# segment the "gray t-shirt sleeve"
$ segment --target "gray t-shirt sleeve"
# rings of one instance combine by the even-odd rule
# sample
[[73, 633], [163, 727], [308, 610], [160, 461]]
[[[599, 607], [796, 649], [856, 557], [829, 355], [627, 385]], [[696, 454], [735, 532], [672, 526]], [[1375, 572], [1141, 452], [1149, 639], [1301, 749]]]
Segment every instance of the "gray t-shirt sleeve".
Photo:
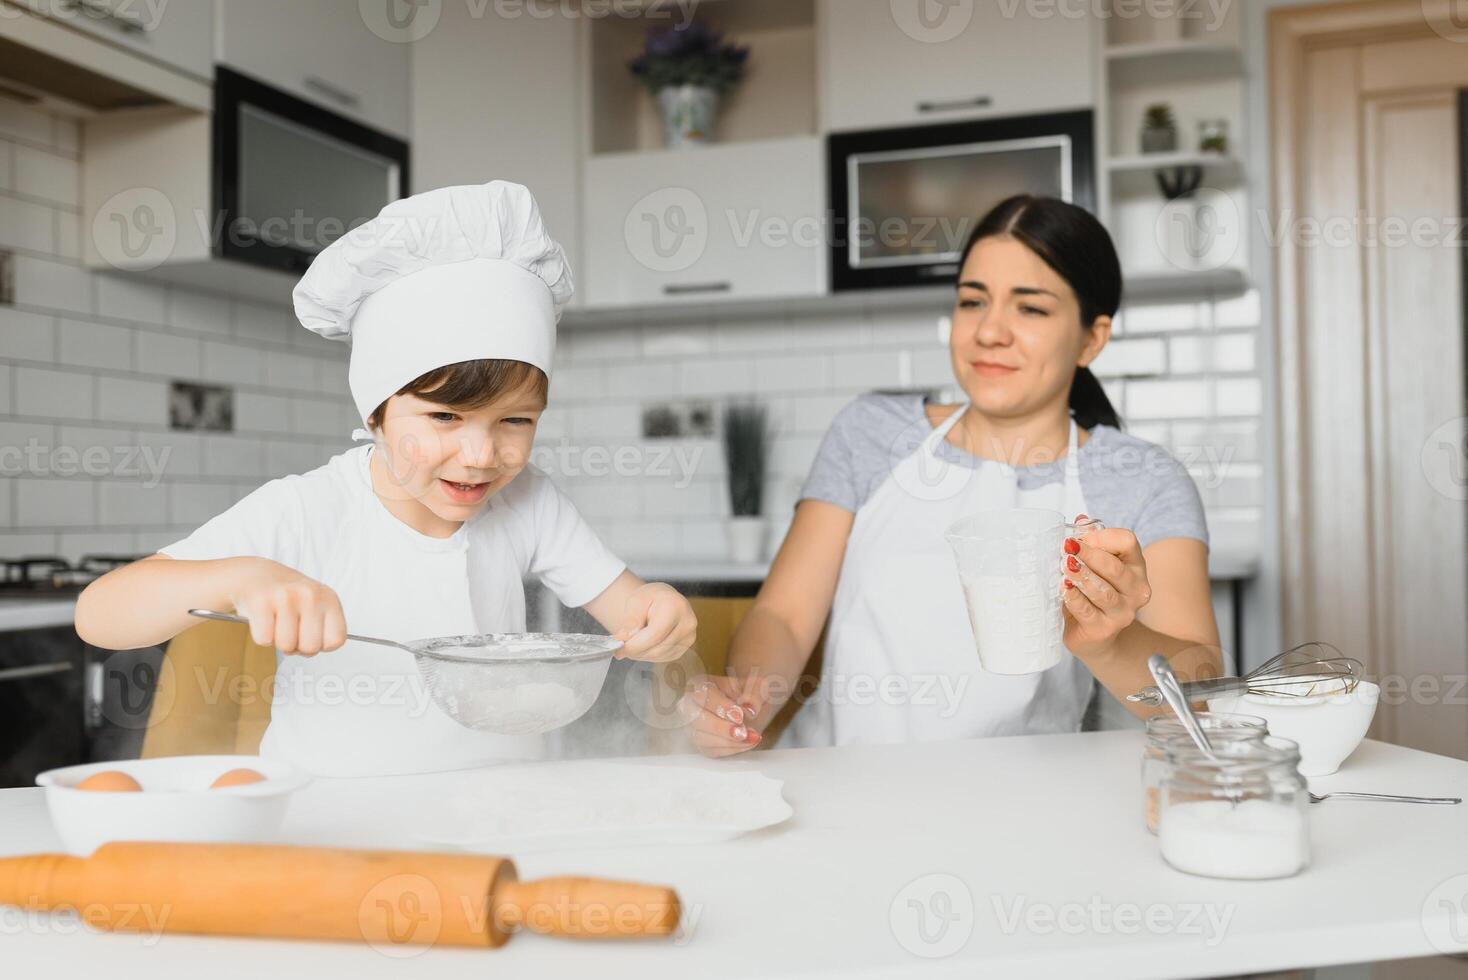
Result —
[[1180, 462], [1160, 447], [1151, 447], [1156, 451], [1149, 454], [1149, 470], [1152, 475], [1148, 483], [1149, 491], [1138, 509], [1133, 532], [1143, 548], [1158, 541], [1170, 538], [1194, 538], [1207, 545], [1209, 540], [1204, 509], [1198, 489], [1191, 476]]
[[921, 395], [899, 396], [880, 394], [867, 394], [856, 398], [838, 413], [822, 440], [799, 499], [814, 499], [829, 502], [855, 513], [891, 473], [895, 464], [915, 450], [931, 427], [923, 411]]

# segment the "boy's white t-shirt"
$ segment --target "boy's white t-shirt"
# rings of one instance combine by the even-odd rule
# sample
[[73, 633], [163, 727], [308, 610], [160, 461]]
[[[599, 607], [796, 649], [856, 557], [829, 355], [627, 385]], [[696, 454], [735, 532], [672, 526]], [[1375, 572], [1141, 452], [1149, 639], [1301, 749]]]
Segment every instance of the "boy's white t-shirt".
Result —
[[[523, 578], [534, 575], [568, 607], [581, 607], [605, 590], [626, 569], [543, 472], [528, 466], [448, 539], [432, 538], [414, 530], [389, 513], [372, 489], [368, 461], [373, 447], [363, 445], [337, 456], [316, 470], [271, 481], [161, 553], [181, 561], [253, 556], [271, 559], [334, 588], [341, 599], [349, 631], [406, 641], [441, 635], [525, 631], [526, 617]], [[543, 756], [544, 736], [502, 736], [463, 728], [436, 707], [422, 686], [413, 657], [404, 651], [352, 642], [337, 650], [311, 657], [278, 654], [270, 723], [260, 749], [319, 775], [347, 776], [444, 770]]]

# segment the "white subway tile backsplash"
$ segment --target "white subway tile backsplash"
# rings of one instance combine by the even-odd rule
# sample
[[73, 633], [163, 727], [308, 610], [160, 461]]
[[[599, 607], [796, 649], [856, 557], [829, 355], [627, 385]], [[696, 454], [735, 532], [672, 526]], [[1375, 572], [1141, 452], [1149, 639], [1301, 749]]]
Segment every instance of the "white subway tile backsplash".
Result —
[[0, 247], [50, 254], [56, 251], [54, 218], [52, 209], [46, 205], [16, 198], [0, 196]]
[[271, 351], [265, 362], [265, 383], [272, 388], [286, 389], [298, 391], [319, 391], [318, 359], [306, 355], [283, 351]]
[[1258, 328], [1262, 323], [1261, 301], [1259, 291], [1251, 289], [1239, 297], [1219, 301], [1213, 305], [1213, 326], [1217, 328]]
[[14, 280], [17, 305], [46, 308], [56, 311], [88, 314], [92, 312], [92, 276], [80, 265], [21, 254], [14, 256]]
[[1124, 416], [1141, 420], [1197, 417], [1207, 415], [1210, 410], [1210, 394], [1207, 381], [1140, 380], [1127, 383], [1125, 394]]
[[1091, 366], [1094, 373], [1099, 377], [1148, 377], [1167, 373], [1167, 344], [1161, 339], [1147, 338], [1143, 339], [1119, 339], [1108, 342]]
[[9, 479], [0, 480], [0, 527], [9, 528], [13, 526], [14, 501], [14, 488], [13, 481]]
[[1172, 304], [1142, 304], [1124, 307], [1118, 316], [1121, 324], [1117, 332], [1131, 336], [1135, 334], [1200, 329], [1210, 325], [1211, 319], [1207, 304], [1197, 303], [1176, 303]]
[[57, 153], [75, 156], [80, 152], [80, 120], [71, 117], [56, 115], [52, 117], [53, 127], [52, 139], [53, 143], [53, 148]]
[[99, 518], [101, 524], [115, 526], [161, 525], [168, 521], [168, 503], [166, 486], [160, 485], [150, 486], [140, 482], [100, 482], [97, 489], [99, 498]]
[[1172, 374], [1191, 374], [1213, 372], [1245, 372], [1254, 370], [1254, 335], [1249, 333], [1225, 333], [1170, 338], [1169, 345], [1171, 370]]
[[759, 394], [779, 392], [799, 392], [820, 391], [830, 387], [832, 372], [832, 360], [829, 354], [791, 354], [785, 357], [762, 359], [754, 368], [754, 391]]
[[754, 361], [747, 357], [726, 356], [701, 358], [683, 362], [681, 366], [680, 390], [684, 395], [714, 397], [722, 395], [745, 394], [754, 388]]
[[234, 401], [234, 420], [236, 430], [243, 432], [257, 432], [282, 434], [296, 431], [292, 423], [292, 399], [285, 397], [242, 391], [236, 393]]
[[[303, 398], [291, 398], [291, 426], [293, 432], [304, 435], [329, 436], [341, 436], [350, 431], [345, 425], [338, 402]], [[354, 420], [351, 425], [360, 425], [360, 420]]]
[[18, 530], [10, 533], [0, 533], [0, 554], [17, 556], [34, 555], [52, 555], [57, 553], [57, 537], [56, 533]]
[[165, 322], [172, 327], [194, 331], [224, 335], [230, 333], [230, 320], [229, 303], [226, 298], [212, 294], [174, 287], [169, 290], [165, 300]]
[[246, 477], [263, 478], [267, 472], [265, 451], [266, 443], [259, 439], [235, 435], [212, 434], [204, 436], [204, 473], [211, 476]]
[[125, 274], [98, 273], [94, 276], [97, 290], [96, 307], [99, 315], [109, 318], [163, 325], [167, 318], [167, 287], [161, 284]]
[[18, 366], [14, 368], [15, 384], [14, 411], [17, 415], [40, 418], [69, 419], [93, 419], [95, 377], [89, 374], [32, 367]]
[[106, 368], [125, 371], [132, 369], [132, 346], [134, 331], [124, 327], [62, 318], [59, 325], [59, 361], [67, 366]]
[[291, 312], [276, 306], [236, 300], [232, 305], [234, 335], [244, 338], [282, 344], [292, 343], [294, 332], [303, 330]]
[[80, 203], [80, 179], [78, 162], [65, 156], [24, 145], [15, 145], [13, 158], [14, 192], [28, 197], [41, 198], [67, 208], [77, 208]]
[[0, 357], [36, 361], [54, 361], [56, 350], [56, 331], [55, 318], [47, 315], [10, 308], [0, 307]]
[[151, 331], [140, 330], [135, 332], [136, 345], [135, 360], [138, 373], [181, 380], [196, 380], [201, 376], [202, 362], [202, 345], [197, 338]]
[[91, 532], [62, 532], [57, 535], [58, 541], [56, 551], [59, 556], [73, 562], [79, 561], [83, 556], [126, 556], [150, 553], [136, 548], [135, 534], [127, 531], [105, 533]]
[[0, 135], [39, 146], [48, 147], [53, 145], [52, 115], [7, 97], [0, 97]]
[[634, 398], [646, 401], [672, 398], [678, 393], [676, 365], [670, 362], [630, 362], [610, 365], [603, 372], [607, 395], [616, 398]]
[[900, 359], [897, 352], [890, 350], [862, 350], [858, 351], [838, 351], [832, 355], [832, 384], [838, 388], [872, 389], [906, 384], [910, 384], [910, 380], [901, 378]]
[[4, 139], [0, 139], [0, 192], [11, 190], [12, 178], [12, 165], [14, 144]]
[[234, 384], [262, 384], [264, 379], [264, 353], [258, 348], [218, 341], [206, 340], [203, 344], [202, 376], [205, 380]]
[[1219, 380], [1216, 384], [1217, 415], [1226, 417], [1257, 416], [1262, 414], [1262, 392], [1261, 383], [1258, 378], [1232, 378]]
[[169, 481], [182, 477], [199, 475], [203, 468], [203, 437], [195, 433], [170, 431], [141, 431], [134, 434], [146, 465], [162, 469], [164, 478]]
[[276, 438], [265, 441], [265, 475], [272, 478], [295, 474], [305, 473], [326, 463], [336, 453], [309, 442], [289, 442]]
[[20, 478], [15, 481], [15, 503], [16, 527], [28, 530], [47, 528], [94, 526], [96, 522], [96, 482], [89, 480]]
[[[874, 346], [903, 346], [920, 350], [946, 347], [948, 340], [945, 330], [940, 329], [939, 321], [942, 314], [880, 311], [868, 315], [869, 342]], [[833, 346], [842, 346], [838, 340]]]
[[717, 321], [712, 327], [715, 353], [776, 352], [789, 349], [792, 327], [779, 317], [758, 318], [730, 318]]
[[56, 222], [55, 237], [55, 247], [57, 256], [66, 261], [79, 263], [82, 259], [81, 236], [80, 224], [72, 213], [58, 209], [55, 213]]
[[169, 510], [168, 515], [170, 524], [191, 529], [199, 526], [228, 509], [234, 501], [232, 487], [226, 483], [177, 482], [168, 485]]
[[840, 394], [822, 395], [797, 396], [791, 399], [791, 412], [788, 418], [776, 418], [774, 422], [777, 429], [777, 437], [789, 434], [823, 434], [839, 412], [852, 401], [849, 397]]
[[97, 417], [110, 421], [129, 422], [155, 426], [167, 425], [168, 419], [168, 385], [162, 382], [103, 376], [97, 379]]

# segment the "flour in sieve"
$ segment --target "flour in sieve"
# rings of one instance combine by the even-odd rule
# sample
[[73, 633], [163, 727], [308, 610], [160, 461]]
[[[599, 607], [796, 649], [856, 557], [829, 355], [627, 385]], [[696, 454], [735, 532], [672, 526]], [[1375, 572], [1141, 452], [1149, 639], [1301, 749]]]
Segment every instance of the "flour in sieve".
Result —
[[440, 692], [445, 710], [463, 724], [505, 735], [521, 735], [541, 733], [561, 726], [578, 716], [582, 706], [574, 690], [564, 685], [548, 682], [530, 682], [503, 687], [485, 687], [482, 681], [472, 685], [473, 675], [467, 675], [464, 682], [448, 685]]

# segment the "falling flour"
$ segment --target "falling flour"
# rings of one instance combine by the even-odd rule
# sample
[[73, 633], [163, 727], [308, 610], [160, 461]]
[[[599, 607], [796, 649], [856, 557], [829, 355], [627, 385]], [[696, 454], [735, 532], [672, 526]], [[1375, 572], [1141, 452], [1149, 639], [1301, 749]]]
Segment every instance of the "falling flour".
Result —
[[1295, 805], [1263, 799], [1247, 799], [1236, 803], [1223, 799], [1165, 805], [1161, 811], [1159, 838], [1163, 857], [1171, 866], [1185, 872], [1217, 878], [1260, 879], [1286, 877], [1303, 869], [1309, 862], [1308, 817]]

